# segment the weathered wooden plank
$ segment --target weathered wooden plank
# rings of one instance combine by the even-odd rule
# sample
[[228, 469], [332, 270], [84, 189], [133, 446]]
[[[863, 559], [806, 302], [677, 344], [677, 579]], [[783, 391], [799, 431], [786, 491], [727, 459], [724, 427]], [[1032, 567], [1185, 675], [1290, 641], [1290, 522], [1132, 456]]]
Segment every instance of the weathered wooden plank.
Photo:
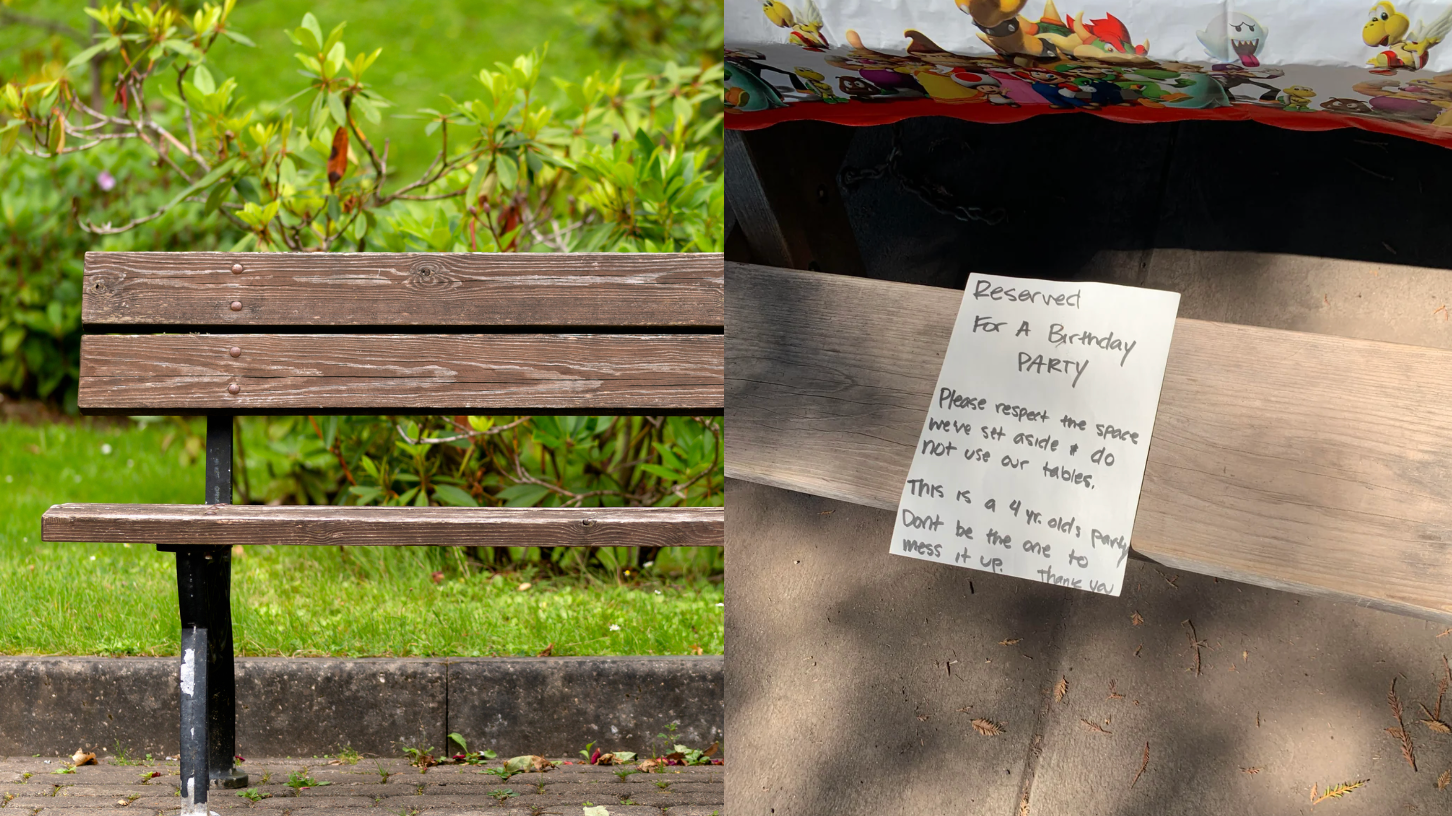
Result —
[[427, 546], [722, 546], [724, 534], [723, 508], [515, 508], [186, 505], [64, 504], [51, 507], [42, 517], [42, 540], [54, 542], [146, 543], [172, 545]]
[[[1137, 553], [1171, 567], [1428, 618], [1452, 619], [1452, 378], [1452, 351], [1181, 319], [1176, 324], [1132, 544]], [[961, 298], [957, 291], [728, 263], [726, 463], [729, 476], [882, 508], [896, 508]]]
[[82, 319], [89, 328], [140, 326], [224, 327], [229, 330], [292, 326], [556, 327], [561, 326], [622, 327], [719, 326], [723, 323], [722, 258], [721, 254], [533, 253], [346, 253], [86, 252]]
[[585, 413], [720, 412], [723, 400], [724, 339], [720, 334], [626, 335], [93, 335], [82, 338], [79, 407], [86, 413], [383, 413], [402, 410], [510, 413], [550, 412]]

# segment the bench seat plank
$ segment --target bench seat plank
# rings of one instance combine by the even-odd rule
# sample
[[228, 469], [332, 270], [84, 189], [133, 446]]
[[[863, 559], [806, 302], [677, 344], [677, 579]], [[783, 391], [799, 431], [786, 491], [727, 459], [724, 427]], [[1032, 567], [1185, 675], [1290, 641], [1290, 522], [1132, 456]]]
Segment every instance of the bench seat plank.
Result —
[[139, 326], [229, 327], [336, 326], [507, 326], [720, 327], [723, 321], [722, 262], [721, 254], [533, 253], [339, 253], [87, 252], [85, 258], [83, 322], [88, 328]]
[[79, 398], [80, 410], [92, 414], [241, 413], [388, 413], [402, 410], [499, 413], [720, 412], [723, 400], [723, 335], [503, 335], [89, 335], [82, 339]]
[[42, 540], [50, 542], [146, 543], [168, 545], [433, 546], [722, 546], [725, 519], [722, 508], [515, 508], [192, 505], [63, 504], [51, 507], [42, 517]]
[[[1172, 343], [1131, 547], [1140, 555], [1175, 568], [1433, 619], [1452, 619], [1452, 351], [1180, 319]], [[896, 509], [963, 293], [937, 288], [727, 263], [727, 360], [726, 463], [728, 476], [885, 509]]]

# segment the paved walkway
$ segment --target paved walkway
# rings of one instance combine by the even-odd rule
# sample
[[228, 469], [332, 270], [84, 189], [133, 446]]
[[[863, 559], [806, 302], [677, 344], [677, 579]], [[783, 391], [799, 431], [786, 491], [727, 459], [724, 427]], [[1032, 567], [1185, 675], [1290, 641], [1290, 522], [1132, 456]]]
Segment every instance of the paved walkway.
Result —
[[[671, 767], [652, 774], [635, 773], [620, 780], [614, 772], [631, 769], [568, 764], [545, 773], [519, 773], [506, 781], [470, 766], [437, 766], [422, 774], [402, 759], [364, 759], [355, 765], [329, 766], [326, 759], [250, 759], [243, 765], [260, 800], [245, 799], [235, 790], [213, 790], [209, 804], [218, 813], [296, 814], [310, 816], [358, 816], [384, 814], [403, 816], [582, 816], [585, 806], [604, 806], [611, 816], [724, 816], [724, 766]], [[89, 816], [169, 816], [180, 812], [178, 763], [173, 760], [123, 766], [108, 764], [83, 766], [68, 774], [54, 773], [64, 762], [59, 758], [0, 758], [0, 808], [7, 814], [85, 814]], [[301, 772], [326, 785], [295, 791], [287, 785], [290, 774]]]

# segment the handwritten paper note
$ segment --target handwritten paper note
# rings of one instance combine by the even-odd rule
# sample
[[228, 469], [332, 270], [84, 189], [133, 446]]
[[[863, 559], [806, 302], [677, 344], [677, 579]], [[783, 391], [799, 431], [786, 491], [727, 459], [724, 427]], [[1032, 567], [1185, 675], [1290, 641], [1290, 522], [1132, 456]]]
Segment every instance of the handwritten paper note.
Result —
[[1179, 299], [1178, 293], [1094, 283], [1069, 283], [971, 275], [899, 505], [891, 552], [896, 554], [1113, 595], [1119, 595]]

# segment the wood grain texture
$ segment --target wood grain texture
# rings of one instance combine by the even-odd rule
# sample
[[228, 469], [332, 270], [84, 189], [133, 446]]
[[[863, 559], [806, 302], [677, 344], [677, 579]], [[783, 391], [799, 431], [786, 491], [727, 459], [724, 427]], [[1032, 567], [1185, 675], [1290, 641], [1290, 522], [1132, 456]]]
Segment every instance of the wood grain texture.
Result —
[[[531, 253], [347, 253], [86, 252], [82, 320], [87, 328], [138, 326], [224, 327], [230, 330], [291, 326], [624, 327], [721, 326], [723, 321], [722, 260], [721, 254]], [[241, 274], [232, 273], [233, 264], [242, 264]]]
[[719, 412], [723, 402], [723, 337], [719, 335], [93, 335], [82, 338], [79, 407], [86, 413], [385, 413], [401, 410], [510, 413]]
[[[1172, 343], [1131, 547], [1140, 554], [1170, 567], [1427, 618], [1452, 620], [1452, 373], [1452, 351], [1180, 319]], [[895, 510], [963, 293], [936, 288], [727, 264], [727, 476], [882, 508]]]
[[434, 546], [722, 546], [724, 536], [723, 508], [609, 508], [587, 509], [541, 508], [379, 507], [208, 505], [61, 504], [52, 507], [42, 516], [42, 540], [53, 542], [147, 543], [165, 545]]

